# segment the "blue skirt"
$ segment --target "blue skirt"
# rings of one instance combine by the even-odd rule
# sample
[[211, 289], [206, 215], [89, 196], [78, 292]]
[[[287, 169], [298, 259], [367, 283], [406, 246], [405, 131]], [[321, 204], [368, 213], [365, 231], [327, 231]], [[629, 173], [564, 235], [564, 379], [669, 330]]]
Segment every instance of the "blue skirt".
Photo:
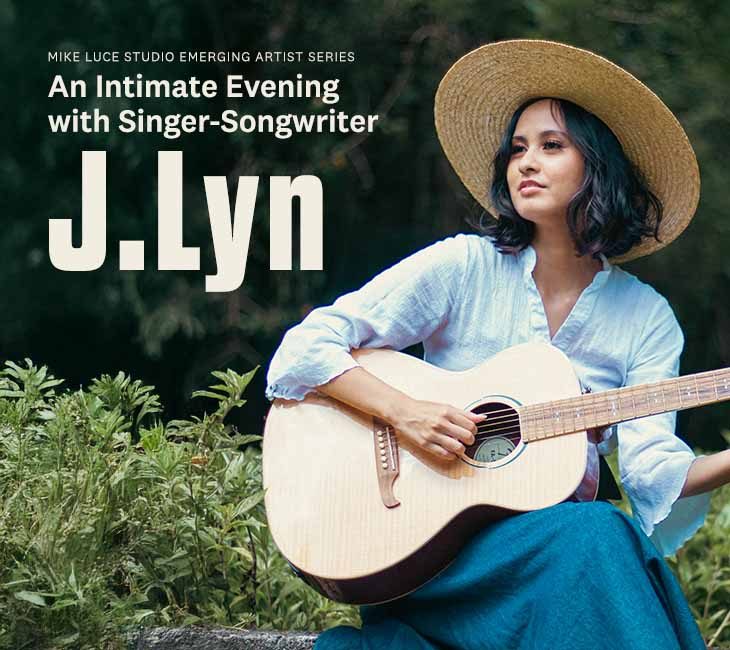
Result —
[[343, 625], [321, 633], [314, 650], [453, 650], [562, 649], [705, 650], [705, 645], [681, 589], [665, 561], [633, 520], [608, 502], [566, 503], [508, 518], [488, 526], [473, 538], [449, 567], [415, 592], [387, 604], [361, 607], [362, 630]]

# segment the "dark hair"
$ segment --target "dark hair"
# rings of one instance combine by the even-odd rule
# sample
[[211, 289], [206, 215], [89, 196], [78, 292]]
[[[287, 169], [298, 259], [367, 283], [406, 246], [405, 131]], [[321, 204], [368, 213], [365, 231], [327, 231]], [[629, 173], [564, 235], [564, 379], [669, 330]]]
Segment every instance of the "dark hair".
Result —
[[614, 133], [596, 116], [568, 100], [551, 98], [535, 98], [523, 103], [514, 113], [503, 135], [501, 143], [494, 159], [494, 171], [490, 194], [491, 203], [499, 219], [485, 226], [481, 222], [472, 225], [492, 240], [501, 253], [515, 253], [525, 248], [533, 240], [534, 224], [524, 219], [516, 212], [510, 196], [506, 173], [512, 153], [512, 138], [519, 117], [528, 106], [542, 99], [551, 99], [551, 112], [556, 106], [561, 113], [571, 138], [584, 157], [585, 171], [581, 186], [568, 205], [567, 220], [578, 255], [589, 254], [596, 258], [601, 253], [611, 258], [624, 254], [646, 236], [652, 236], [659, 242], [658, 231], [663, 212], [661, 201], [649, 188], [641, 173], [627, 157]]

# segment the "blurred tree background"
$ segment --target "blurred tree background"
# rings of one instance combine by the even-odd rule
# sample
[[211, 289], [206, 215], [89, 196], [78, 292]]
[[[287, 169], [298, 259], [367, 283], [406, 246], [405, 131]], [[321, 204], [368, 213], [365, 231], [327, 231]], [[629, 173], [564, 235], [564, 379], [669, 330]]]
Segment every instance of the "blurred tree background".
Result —
[[[470, 231], [464, 217], [480, 213], [443, 156], [433, 127], [432, 100], [441, 76], [458, 57], [482, 43], [516, 37], [555, 39], [592, 50], [626, 67], [662, 97], [684, 125], [699, 157], [703, 187], [698, 213], [683, 237], [664, 250], [625, 268], [656, 287], [672, 304], [687, 336], [682, 372], [730, 366], [730, 222], [726, 213], [727, 185], [724, 158], [729, 139], [730, 71], [730, 5], [719, 1], [673, 0], [527, 0], [506, 3], [471, 0], [422, 0], [355, 2], [141, 0], [47, 3], [0, 0], [4, 130], [0, 158], [3, 231], [0, 240], [0, 354], [4, 360], [30, 357], [76, 385], [121, 369], [159, 389], [167, 416], [184, 414], [186, 396], [205, 384], [209, 371], [227, 366], [242, 372], [261, 364], [237, 424], [247, 433], [259, 433], [268, 404], [263, 395], [266, 366], [285, 329], [300, 320], [309, 310], [361, 285], [375, 273], [428, 243], [460, 231]], [[156, 79], [214, 78], [223, 89], [226, 74], [241, 74], [248, 78], [340, 78], [339, 111], [380, 114], [377, 130], [366, 138], [334, 134], [296, 135], [284, 141], [269, 135], [228, 135], [213, 131], [169, 140], [158, 134], [51, 134], [46, 115], [97, 106], [113, 116], [125, 107], [163, 113], [218, 113], [230, 107], [242, 113], [308, 113], [319, 109], [310, 99], [226, 100], [222, 92], [216, 99], [114, 100], [46, 98], [54, 74], [91, 81], [97, 73], [115, 78], [138, 73]], [[268, 176], [308, 174], [320, 176], [324, 189], [324, 271], [269, 271]], [[245, 281], [237, 291], [223, 294], [205, 293], [204, 274], [216, 271], [203, 183], [203, 175], [226, 175], [233, 196], [239, 175], [261, 175]], [[48, 219], [81, 216], [81, 150], [107, 151], [107, 261], [97, 272], [62, 273], [51, 266], [48, 255]], [[353, 51], [355, 63], [141, 64], [57, 64], [47, 62], [48, 50], [184, 51]], [[158, 150], [183, 150], [185, 245], [201, 247], [201, 272], [157, 271], [157, 154]], [[690, 444], [712, 449], [726, 446], [719, 433], [730, 421], [728, 404], [681, 414], [679, 432]], [[144, 271], [119, 271], [118, 240], [144, 239], [147, 265]]]

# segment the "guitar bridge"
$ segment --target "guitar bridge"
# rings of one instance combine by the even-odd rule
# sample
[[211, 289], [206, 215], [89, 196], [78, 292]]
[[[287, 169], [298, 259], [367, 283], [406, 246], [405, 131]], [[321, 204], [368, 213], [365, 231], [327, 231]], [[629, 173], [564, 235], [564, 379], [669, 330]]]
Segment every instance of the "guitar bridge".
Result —
[[373, 418], [373, 431], [374, 447], [378, 484], [383, 504], [390, 509], [400, 505], [393, 492], [393, 485], [399, 473], [398, 441], [393, 427], [386, 422], [377, 418]]

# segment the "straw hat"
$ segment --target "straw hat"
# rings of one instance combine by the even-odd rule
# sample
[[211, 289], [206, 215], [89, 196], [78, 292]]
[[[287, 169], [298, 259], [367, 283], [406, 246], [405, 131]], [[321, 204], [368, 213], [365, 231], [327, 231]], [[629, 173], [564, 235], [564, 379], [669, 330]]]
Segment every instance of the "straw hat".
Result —
[[685, 229], [695, 212], [699, 198], [699, 169], [693, 149], [681, 125], [664, 103], [646, 86], [622, 68], [591, 52], [555, 42], [538, 40], [511, 40], [484, 45], [460, 58], [443, 77], [435, 97], [435, 121], [437, 133], [447, 157], [464, 184], [477, 201], [492, 214], [489, 193], [492, 177], [492, 161], [511, 116], [522, 103], [531, 98], [552, 97], [570, 100], [599, 117], [616, 135], [626, 154], [642, 172], [650, 188], [662, 202], [664, 210], [659, 232], [661, 243], [650, 237], [646, 238], [622, 256], [611, 261], [621, 262], [649, 254], [667, 245]]

